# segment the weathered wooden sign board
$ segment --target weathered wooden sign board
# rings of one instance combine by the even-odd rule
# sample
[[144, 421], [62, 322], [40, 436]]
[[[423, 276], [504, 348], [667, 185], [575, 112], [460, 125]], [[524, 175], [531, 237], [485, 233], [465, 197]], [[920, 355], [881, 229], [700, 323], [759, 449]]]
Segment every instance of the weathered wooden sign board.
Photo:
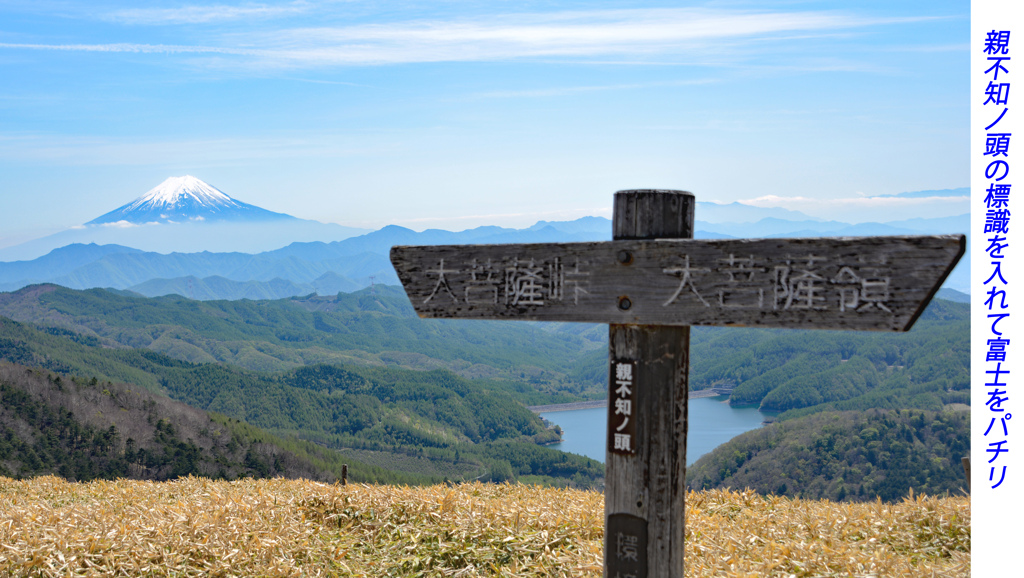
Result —
[[684, 510], [690, 325], [751, 326], [815, 329], [908, 330], [965, 251], [964, 235], [800, 239], [692, 240], [694, 197], [687, 192], [640, 190], [616, 192], [612, 242], [584, 243], [392, 247], [391, 260], [416, 311], [421, 317], [600, 322], [610, 324], [608, 434], [605, 485], [605, 575], [610, 578], [683, 577]]
[[656, 325], [736, 325], [797, 328], [908, 330], [964, 248], [964, 236], [932, 236], [802, 239], [617, 241], [588, 243], [393, 247], [391, 260], [420, 317], [569, 321]]

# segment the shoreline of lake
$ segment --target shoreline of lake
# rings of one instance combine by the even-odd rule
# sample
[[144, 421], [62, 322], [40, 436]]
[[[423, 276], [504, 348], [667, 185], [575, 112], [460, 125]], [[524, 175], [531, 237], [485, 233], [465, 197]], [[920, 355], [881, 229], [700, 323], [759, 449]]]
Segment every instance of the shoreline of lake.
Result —
[[[737, 435], [762, 427], [765, 421], [773, 416], [759, 411], [756, 406], [730, 406], [726, 395], [691, 398], [689, 404], [689, 430], [687, 440], [687, 466]], [[607, 401], [591, 401], [574, 404], [562, 404], [535, 407], [556, 408], [537, 413], [545, 420], [562, 428], [563, 440], [548, 447], [589, 457], [603, 463], [607, 444]], [[572, 409], [564, 407], [589, 403], [591, 407]]]
[[[550, 413], [607, 407], [608, 403], [608, 399], [597, 400], [533, 406], [527, 406], [527, 409], [537, 414], [546, 413]], [[696, 399], [722, 396], [722, 394], [711, 389], [703, 389], [705, 390], [688, 391], [688, 399]]]

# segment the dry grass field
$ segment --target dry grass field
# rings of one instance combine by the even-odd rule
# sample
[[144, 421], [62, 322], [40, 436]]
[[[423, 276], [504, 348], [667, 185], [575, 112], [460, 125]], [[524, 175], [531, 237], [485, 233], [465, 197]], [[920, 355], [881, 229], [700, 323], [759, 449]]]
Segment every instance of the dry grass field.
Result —
[[[510, 485], [471, 484], [449, 487], [342, 486], [280, 479], [215, 482], [195, 477], [160, 483], [131, 481], [70, 483], [50, 476], [24, 481], [0, 478], [0, 576], [601, 576], [603, 501], [601, 493]], [[970, 505], [967, 497], [918, 497], [895, 504], [847, 504], [760, 496], [750, 492], [710, 491], [687, 494], [686, 576], [826, 577], [839, 576], [970, 576]]]

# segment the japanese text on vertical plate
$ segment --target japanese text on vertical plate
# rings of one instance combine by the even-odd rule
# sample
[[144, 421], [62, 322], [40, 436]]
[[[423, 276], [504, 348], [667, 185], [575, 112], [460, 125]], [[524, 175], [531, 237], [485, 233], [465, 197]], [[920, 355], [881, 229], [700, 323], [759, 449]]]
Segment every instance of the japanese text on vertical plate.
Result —
[[609, 383], [609, 411], [608, 452], [625, 455], [632, 455], [636, 453], [635, 437], [636, 429], [636, 410], [634, 403], [636, 396], [636, 372], [637, 362], [628, 360], [612, 360]]

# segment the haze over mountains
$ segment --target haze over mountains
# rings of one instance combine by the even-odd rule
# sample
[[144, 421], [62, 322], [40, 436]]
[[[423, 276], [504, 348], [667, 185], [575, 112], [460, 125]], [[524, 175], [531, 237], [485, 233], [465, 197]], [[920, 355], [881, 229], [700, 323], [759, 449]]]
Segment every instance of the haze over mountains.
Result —
[[[177, 294], [196, 299], [273, 299], [314, 293], [324, 295], [353, 291], [375, 284], [399, 284], [387, 255], [392, 245], [464, 244], [597, 241], [610, 239], [611, 222], [603, 216], [559, 222], [542, 221], [524, 230], [489, 226], [455, 232], [432, 229], [420, 232], [392, 225], [373, 232], [301, 219], [241, 202], [195, 177], [171, 177], [134, 201], [94, 219], [77, 228], [0, 251], [0, 289], [10, 292], [31, 284], [49, 282], [76, 289], [103, 287], [128, 290], [147, 296]], [[697, 202], [696, 238], [730, 238], [896, 235], [969, 233], [969, 216], [854, 224], [820, 220], [796, 211], [732, 203], [727, 205]], [[944, 286], [964, 292], [969, 292], [969, 259], [967, 254]], [[965, 189], [952, 189], [948, 193], [966, 194]]]

